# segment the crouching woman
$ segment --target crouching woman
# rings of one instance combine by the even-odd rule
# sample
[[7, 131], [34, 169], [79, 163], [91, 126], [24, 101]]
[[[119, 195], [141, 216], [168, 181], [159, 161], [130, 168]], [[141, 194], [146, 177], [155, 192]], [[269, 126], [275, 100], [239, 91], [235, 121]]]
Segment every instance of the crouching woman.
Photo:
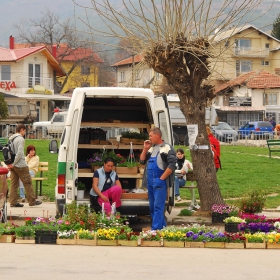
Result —
[[90, 191], [91, 208], [95, 208], [96, 200], [101, 207], [104, 202], [104, 208], [106, 215], [110, 215], [111, 209], [111, 203], [116, 203], [116, 208], [121, 207], [121, 203], [120, 196], [121, 198], [122, 189], [120, 181], [116, 172], [113, 170], [114, 162], [112, 158], [108, 157], [104, 161], [103, 167], [100, 168], [95, 171], [94, 170], [92, 188]]

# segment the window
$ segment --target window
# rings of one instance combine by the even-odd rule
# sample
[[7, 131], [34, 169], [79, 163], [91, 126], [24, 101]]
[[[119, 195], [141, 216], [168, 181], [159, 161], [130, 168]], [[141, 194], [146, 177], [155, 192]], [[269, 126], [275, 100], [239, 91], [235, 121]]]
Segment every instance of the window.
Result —
[[88, 66], [82, 65], [81, 68], [81, 74], [85, 75], [89, 75], [90, 73], [90, 67]]
[[268, 94], [264, 93], [263, 96], [263, 105], [277, 105], [277, 94], [275, 93], [270, 93]]
[[21, 107], [21, 105], [17, 105], [17, 107], [19, 115], [23, 115], [22, 105]]
[[230, 41], [228, 39], [225, 43], [225, 47], [229, 47]]
[[41, 65], [39, 64], [29, 64], [28, 73], [28, 78], [29, 76], [28, 83], [28, 87], [33, 87], [35, 85], [40, 85], [41, 83], [41, 77], [40, 79], [41, 73]]
[[268, 61], [262, 60], [261, 63], [262, 66], [269, 66], [270, 64], [270, 62]]
[[54, 122], [63, 122], [64, 120], [64, 116], [62, 115], [56, 115], [53, 121]]
[[268, 43], [266, 43], [265, 46], [266, 49], [269, 49], [270, 48], [270, 44]]
[[240, 73], [244, 73], [252, 71], [252, 61], [241, 60], [237, 60], [236, 63], [236, 67], [237, 77]]
[[124, 71], [120, 73], [120, 82], [124, 82], [125, 80], [125, 72]]
[[238, 39], [240, 40], [235, 40], [235, 54], [237, 55], [246, 53], [246, 51], [250, 51], [251, 47], [251, 40], [249, 39]]
[[86, 82], [82, 82], [81, 85], [81, 87], [90, 87], [90, 83]]
[[10, 81], [11, 79], [11, 69], [10, 65], [1, 65], [1, 80], [4, 81]]
[[8, 110], [10, 115], [15, 114], [15, 110], [13, 105], [8, 105]]

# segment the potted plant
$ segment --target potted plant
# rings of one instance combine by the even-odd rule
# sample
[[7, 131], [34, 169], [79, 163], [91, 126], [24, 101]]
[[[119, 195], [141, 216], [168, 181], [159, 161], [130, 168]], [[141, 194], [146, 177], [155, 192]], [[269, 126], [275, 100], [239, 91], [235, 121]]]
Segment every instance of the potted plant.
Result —
[[76, 236], [77, 232], [73, 230], [68, 230], [70, 231], [65, 230], [63, 231], [57, 231], [57, 236], [58, 236], [57, 240], [57, 244], [64, 245], [75, 245], [76, 243]]
[[163, 237], [162, 239], [161, 231], [157, 230], [150, 230], [146, 231], [142, 231], [139, 236], [141, 241], [141, 246], [150, 247], [159, 247], [163, 246]]
[[245, 196], [239, 199], [237, 203], [239, 207], [240, 211], [241, 211], [245, 213], [261, 213], [264, 207], [264, 206], [266, 199], [267, 196], [265, 192], [261, 190], [253, 190], [249, 192], [245, 195]]
[[16, 238], [15, 243], [35, 243], [35, 231], [33, 226], [27, 225], [23, 225], [16, 228], [15, 227], [15, 232]]
[[246, 238], [245, 237], [243, 233], [231, 233], [225, 232], [225, 234], [227, 238], [227, 242], [225, 244], [225, 248], [230, 249], [244, 249], [245, 243]]
[[120, 140], [121, 143], [131, 144], [129, 143], [136, 144], [143, 144], [143, 141], [148, 139], [149, 137], [147, 133], [139, 132], [141, 133], [129, 131], [124, 131], [126, 132], [122, 132]]
[[16, 226], [12, 223], [1, 223], [0, 226], [0, 243], [13, 243], [15, 240], [15, 230]]
[[186, 234], [183, 229], [185, 228], [174, 226], [168, 226], [161, 230], [161, 234], [163, 238], [163, 246], [166, 247], [185, 247], [185, 244]]
[[212, 223], [223, 223], [224, 219], [228, 217], [230, 212], [232, 212], [233, 208], [232, 206], [225, 204], [214, 204], [211, 209], [212, 211]]
[[246, 242], [246, 248], [255, 249], [264, 249], [266, 248], [266, 244], [265, 239], [266, 239], [265, 235], [267, 235], [263, 232], [257, 232], [257, 233], [250, 234], [252, 233], [247, 233], [245, 234]]
[[80, 245], [89, 245], [93, 246], [97, 245], [96, 242], [96, 232], [92, 230], [82, 229], [81, 229], [77, 231], [77, 244]]
[[77, 200], [82, 199], [84, 199], [84, 194], [86, 187], [84, 183], [79, 181], [77, 185]]
[[118, 235], [118, 245], [123, 246], [138, 246], [138, 243], [139, 235], [134, 232], [133, 231], [129, 226], [124, 226], [126, 227], [122, 228]]
[[239, 231], [238, 226], [241, 223], [245, 223], [245, 220], [241, 218], [233, 216], [231, 216], [229, 217], [224, 219], [225, 227], [225, 231], [228, 232], [232, 233], [237, 232]]
[[93, 154], [91, 158], [87, 159], [88, 166], [89, 165], [90, 165], [93, 172], [97, 169], [101, 167], [102, 167], [103, 164], [102, 153], [99, 153], [97, 152]]

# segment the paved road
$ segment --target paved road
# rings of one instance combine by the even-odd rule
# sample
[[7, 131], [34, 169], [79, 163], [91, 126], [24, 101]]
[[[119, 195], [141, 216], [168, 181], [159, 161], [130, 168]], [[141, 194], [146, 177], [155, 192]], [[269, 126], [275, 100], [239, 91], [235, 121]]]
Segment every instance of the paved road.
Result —
[[239, 250], [227, 249], [213, 249], [179, 248], [119, 247], [64, 245], [34, 245], [12, 244], [1, 244], [1, 256], [0, 269], [1, 273], [0, 280], [7, 280], [14, 279], [27, 280], [34, 279], [47, 280], [51, 279], [55, 280], [100, 279], [129, 279], [134, 280], [155, 279], [168, 280], [173, 279], [214, 280], [218, 279], [235, 280], [263, 279], [268, 280], [279, 279], [279, 250], [269, 250], [243, 249]]

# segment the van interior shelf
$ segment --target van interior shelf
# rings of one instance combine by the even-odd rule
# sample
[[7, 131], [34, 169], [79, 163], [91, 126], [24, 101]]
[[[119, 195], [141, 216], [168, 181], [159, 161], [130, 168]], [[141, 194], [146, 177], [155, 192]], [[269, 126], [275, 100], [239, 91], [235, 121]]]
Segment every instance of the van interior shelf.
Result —
[[81, 127], [92, 127], [90, 128], [97, 127], [106, 127], [125, 128], [129, 127], [146, 128], [148, 131], [150, 128], [150, 124], [146, 123], [142, 123], [126, 122], [82, 122], [81, 125]]
[[[107, 146], [109, 147], [107, 148], [122, 149], [129, 149], [130, 147], [130, 145], [129, 144], [125, 144], [119, 143], [121, 144], [78, 144], [78, 148], [85, 149], [103, 149], [104, 145]], [[143, 149], [143, 145], [137, 145], [133, 144], [133, 149]]]
[[[118, 174], [118, 177], [121, 178], [137, 178], [142, 179], [143, 175], [139, 173], [135, 174], [129, 174], [122, 173]], [[93, 172], [91, 171], [87, 172], [83, 172], [83, 170], [78, 170], [78, 177], [88, 178], [88, 177], [92, 178], [93, 176]]]

